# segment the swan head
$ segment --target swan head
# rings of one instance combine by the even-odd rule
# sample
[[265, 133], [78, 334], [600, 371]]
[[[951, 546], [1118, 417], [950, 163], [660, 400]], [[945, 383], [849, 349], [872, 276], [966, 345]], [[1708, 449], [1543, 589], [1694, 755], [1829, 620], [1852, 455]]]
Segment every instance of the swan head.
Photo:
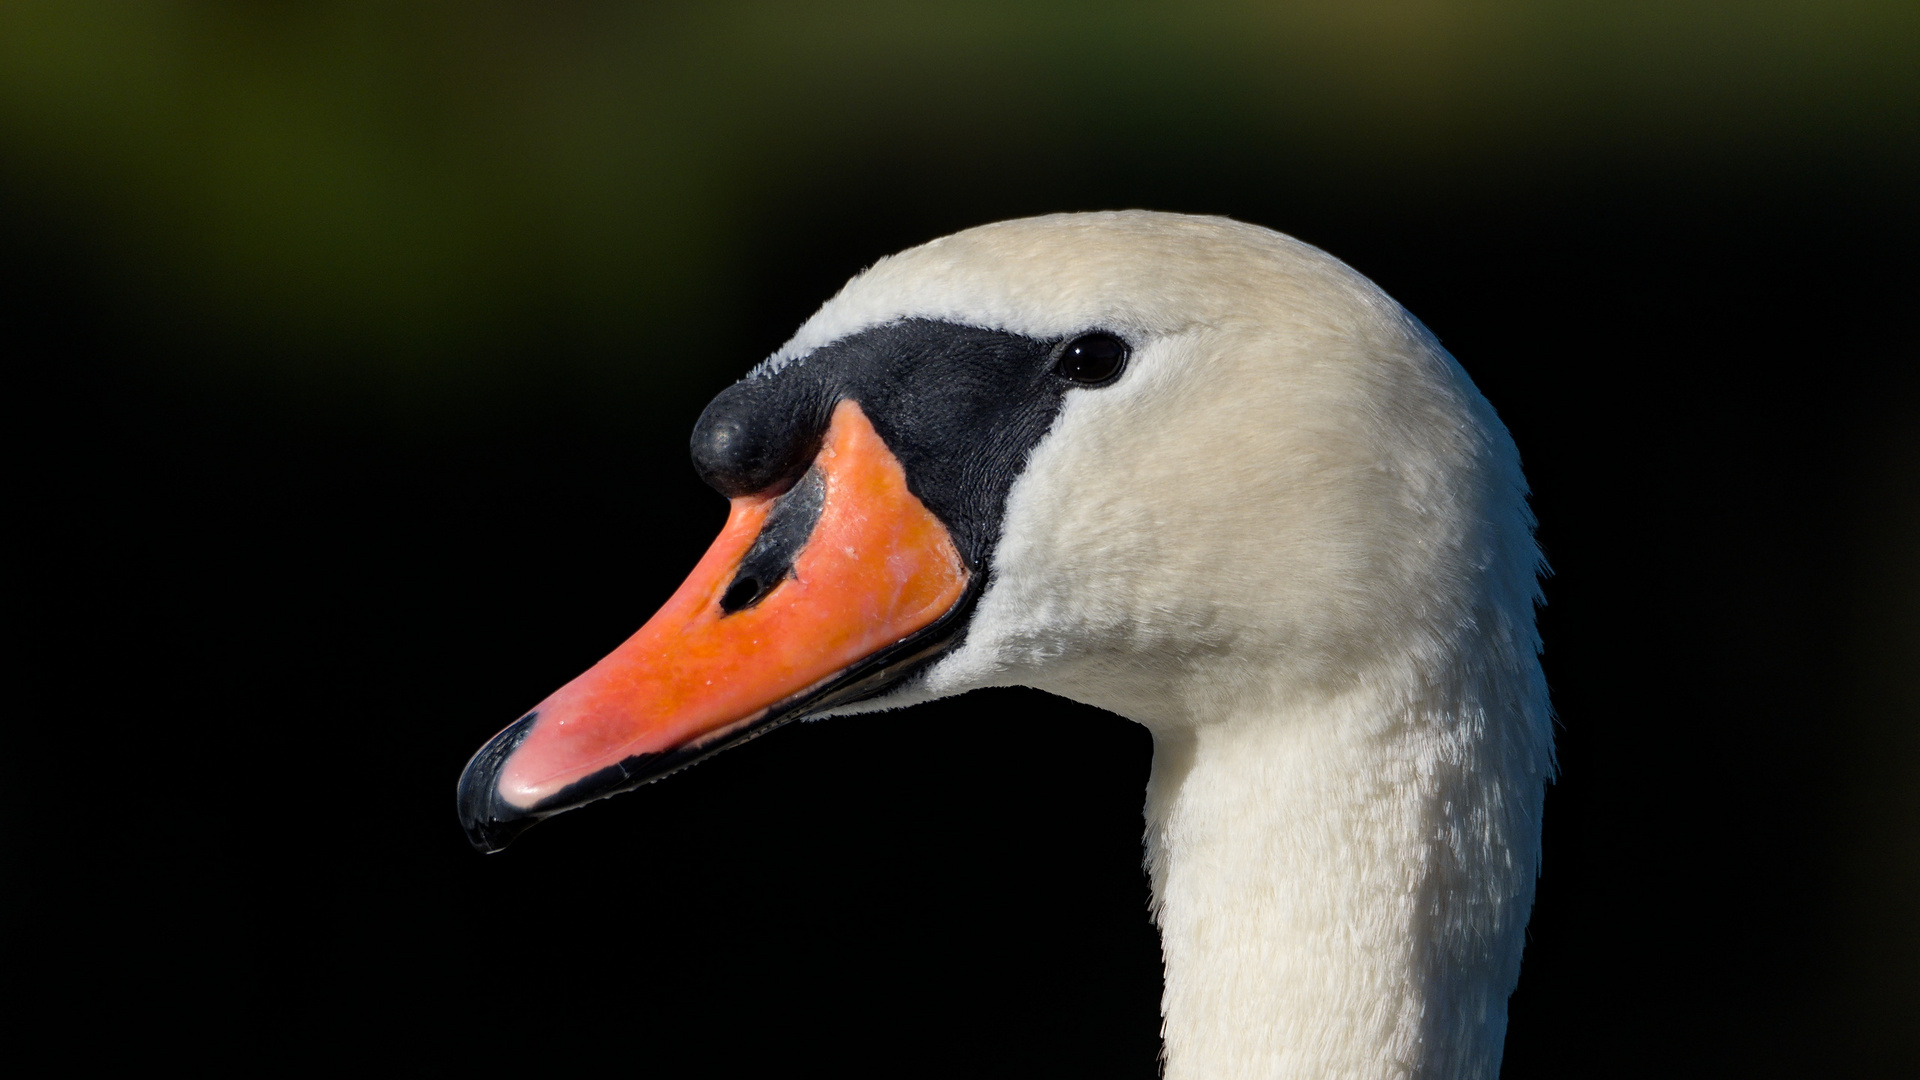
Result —
[[882, 260], [849, 282], [774, 355], [710, 404], [693, 434], [695, 467], [735, 505], [726, 530], [673, 600], [627, 644], [486, 744], [461, 777], [461, 814], [475, 845], [492, 851], [535, 820], [645, 782], [790, 719], [901, 706], [989, 685], [1029, 685], [1109, 709], [1166, 733], [1335, 697], [1360, 684], [1404, 686], [1441, 675], [1464, 639], [1530, 656], [1536, 558], [1517, 453], [1491, 409], [1429, 331], [1369, 281], [1322, 251], [1266, 229], [1218, 218], [1124, 212], [1048, 216], [973, 228]]

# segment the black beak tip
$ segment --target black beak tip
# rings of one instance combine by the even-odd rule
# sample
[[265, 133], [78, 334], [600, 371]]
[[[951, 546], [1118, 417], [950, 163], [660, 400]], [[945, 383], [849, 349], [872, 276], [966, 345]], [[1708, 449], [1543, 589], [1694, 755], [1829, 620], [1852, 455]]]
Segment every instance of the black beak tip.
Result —
[[490, 854], [502, 851], [516, 838], [539, 821], [539, 817], [527, 815], [516, 819], [502, 820], [497, 818], [477, 821], [470, 819], [463, 820], [468, 840], [475, 850], [483, 854]]
[[528, 812], [512, 806], [500, 798], [498, 791], [499, 774], [505, 763], [531, 730], [538, 717], [538, 712], [527, 714], [492, 738], [472, 757], [463, 770], [457, 788], [458, 813], [469, 842], [481, 853], [501, 852], [519, 835], [537, 823], [544, 815]]

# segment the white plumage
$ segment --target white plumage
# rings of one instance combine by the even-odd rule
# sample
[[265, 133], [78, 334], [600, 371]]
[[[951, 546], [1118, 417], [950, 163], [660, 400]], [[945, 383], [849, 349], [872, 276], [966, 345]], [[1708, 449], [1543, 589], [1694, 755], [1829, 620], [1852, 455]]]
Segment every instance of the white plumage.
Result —
[[1013, 486], [990, 580], [962, 644], [911, 684], [847, 712], [889, 708], [991, 685], [1029, 685], [1117, 712], [1151, 729], [1156, 750], [1146, 805], [1148, 863], [1166, 963], [1165, 1049], [1168, 1078], [1495, 1076], [1538, 866], [1542, 791], [1552, 767], [1549, 711], [1534, 626], [1538, 562], [1517, 451], [1491, 408], [1432, 334], [1369, 281], [1321, 251], [1271, 231], [1222, 219], [1130, 212], [1052, 216], [975, 228], [883, 260], [845, 286], [767, 363], [776, 369], [863, 328], [917, 316], [1050, 338], [1104, 328], [1131, 341], [1135, 355], [1115, 386], [1073, 395]]

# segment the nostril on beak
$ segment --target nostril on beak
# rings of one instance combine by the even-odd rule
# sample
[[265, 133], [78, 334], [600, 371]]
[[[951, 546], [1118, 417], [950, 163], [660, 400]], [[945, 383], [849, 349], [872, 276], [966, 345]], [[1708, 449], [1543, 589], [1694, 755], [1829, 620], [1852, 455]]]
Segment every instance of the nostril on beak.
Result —
[[734, 578], [720, 599], [722, 614], [731, 615], [761, 602], [792, 574], [794, 562], [809, 541], [823, 511], [826, 497], [826, 480], [818, 467], [809, 470], [795, 486], [777, 498], [754, 543], [742, 560]]
[[731, 614], [750, 606], [761, 597], [763, 590], [762, 583], [754, 576], [742, 576], [732, 583], [720, 600], [720, 606], [723, 612]]

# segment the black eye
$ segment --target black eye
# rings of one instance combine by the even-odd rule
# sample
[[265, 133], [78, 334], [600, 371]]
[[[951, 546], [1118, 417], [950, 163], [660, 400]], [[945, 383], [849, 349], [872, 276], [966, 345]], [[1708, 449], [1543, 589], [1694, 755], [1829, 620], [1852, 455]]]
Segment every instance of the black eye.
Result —
[[1063, 348], [1054, 369], [1059, 376], [1074, 382], [1084, 384], [1101, 384], [1113, 379], [1122, 369], [1130, 351], [1126, 343], [1111, 334], [1091, 333], [1072, 340]]

